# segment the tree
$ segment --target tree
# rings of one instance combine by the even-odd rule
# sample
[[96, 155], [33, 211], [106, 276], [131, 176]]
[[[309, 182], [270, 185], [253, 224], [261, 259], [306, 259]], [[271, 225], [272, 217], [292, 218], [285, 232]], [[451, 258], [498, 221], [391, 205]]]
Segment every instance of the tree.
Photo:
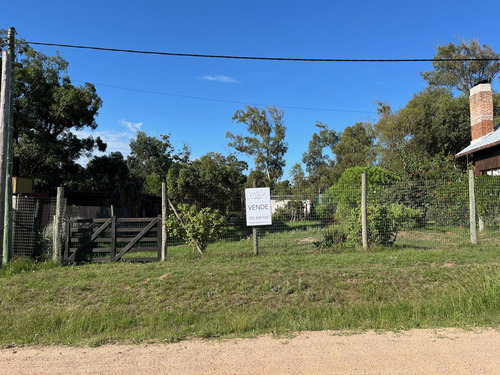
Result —
[[112, 193], [118, 191], [123, 184], [129, 177], [129, 172], [126, 161], [120, 152], [113, 152], [108, 155], [99, 156], [95, 156], [87, 163], [85, 173], [86, 177], [81, 185], [81, 189], [83, 190], [95, 192], [107, 192]]
[[286, 163], [284, 156], [288, 149], [288, 145], [285, 141], [286, 127], [284, 124], [284, 113], [282, 110], [269, 106], [265, 109], [260, 110], [256, 107], [245, 105], [246, 110], [238, 110], [233, 117], [233, 121], [245, 124], [251, 136], [247, 136], [235, 135], [231, 132], [227, 132], [226, 137], [232, 140], [228, 145], [234, 148], [239, 152], [255, 157], [255, 170], [264, 172], [266, 176], [268, 185], [271, 187], [282, 177], [284, 168]]
[[379, 102], [379, 120], [374, 126], [378, 136], [378, 144], [381, 157], [381, 163], [388, 169], [394, 172], [406, 174], [415, 172], [416, 167], [424, 164], [438, 155], [454, 155], [470, 143], [470, 120], [468, 100], [464, 97], [454, 98], [450, 90], [442, 88], [429, 87], [423, 91], [414, 95], [404, 108], [398, 111], [392, 112], [389, 106]]
[[248, 167], [246, 163], [237, 159], [233, 154], [226, 157], [218, 153], [211, 152], [191, 162], [180, 162], [171, 166], [166, 178], [169, 195], [176, 203], [180, 203], [195, 204], [198, 208], [205, 207], [210, 207], [216, 209], [225, 214], [239, 209], [241, 205], [241, 192], [246, 179], [242, 172]]
[[433, 61], [434, 70], [421, 73], [422, 77], [432, 86], [445, 87], [451, 89], [455, 89], [463, 93], [468, 97], [470, 89], [479, 82], [485, 80], [491, 83], [494, 78], [500, 71], [500, 62], [492, 59], [498, 59], [500, 55], [494, 52], [490, 45], [481, 45], [478, 40], [471, 40], [469, 41], [458, 38], [459, 44], [449, 43], [445, 45], [437, 47], [437, 52], [433, 59], [486, 59], [479, 61]]
[[306, 170], [309, 174], [309, 182], [316, 185], [321, 189], [331, 185], [332, 181], [331, 172], [336, 162], [330, 158], [327, 154], [324, 154], [324, 149], [329, 148], [332, 155], [336, 146], [340, 140], [340, 136], [333, 130], [329, 130], [328, 125], [318, 122], [314, 125], [320, 129], [321, 129], [318, 133], [314, 133], [308, 147], [308, 151], [303, 154], [302, 162], [306, 165]]
[[374, 146], [375, 138], [375, 131], [370, 123], [359, 122], [350, 127], [346, 127], [342, 133], [341, 132], [340, 141], [333, 149], [336, 159], [336, 163], [334, 173], [335, 180], [337, 180], [344, 171], [349, 168], [359, 166], [369, 166], [375, 161], [376, 155]]
[[161, 135], [158, 137], [148, 136], [145, 132], [139, 131], [136, 134], [136, 138], [131, 140], [129, 144], [130, 148], [130, 154], [127, 158], [127, 163], [131, 173], [145, 181], [148, 176], [155, 173], [162, 181], [166, 177], [169, 167], [173, 164], [177, 157], [171, 144], [169, 135]]
[[185, 242], [194, 248], [198, 248], [199, 252], [203, 255], [209, 243], [222, 237], [226, 231], [226, 222], [223, 216], [220, 215], [218, 211], [207, 208], [200, 209], [194, 205], [181, 204], [176, 209], [177, 215], [170, 215], [165, 223], [170, 234], [175, 237], [183, 239]]
[[102, 104], [93, 84], [87, 83], [81, 86], [74, 86], [66, 74], [68, 64], [59, 54], [49, 57], [24, 44], [18, 52], [24, 55], [15, 65], [14, 107], [14, 175], [34, 178], [36, 190], [44, 190], [67, 184], [84, 169], [75, 162], [82, 156], [90, 157], [94, 150], [104, 151], [106, 146], [99, 137], [78, 137], [74, 132], [88, 128], [93, 131], [98, 127], [95, 119]]

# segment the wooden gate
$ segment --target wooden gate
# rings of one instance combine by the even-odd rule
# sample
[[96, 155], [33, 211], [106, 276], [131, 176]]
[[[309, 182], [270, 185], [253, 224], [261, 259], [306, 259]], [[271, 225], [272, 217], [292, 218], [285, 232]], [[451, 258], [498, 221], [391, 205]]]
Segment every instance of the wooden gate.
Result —
[[[64, 263], [72, 263], [78, 261], [104, 262], [121, 261], [149, 262], [159, 260], [161, 255], [161, 221], [160, 217], [150, 218], [119, 218], [115, 216], [110, 218], [96, 219], [70, 219], [66, 221], [66, 237], [64, 255]], [[136, 257], [130, 257], [134, 253], [140, 253], [144, 256]]]

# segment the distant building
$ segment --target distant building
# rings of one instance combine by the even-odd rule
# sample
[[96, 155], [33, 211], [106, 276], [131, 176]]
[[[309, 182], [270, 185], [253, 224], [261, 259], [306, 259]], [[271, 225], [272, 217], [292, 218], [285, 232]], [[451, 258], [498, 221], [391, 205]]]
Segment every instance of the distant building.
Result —
[[495, 126], [493, 118], [493, 100], [491, 84], [482, 82], [473, 87], [470, 91], [471, 136], [471, 144], [454, 156], [458, 157], [471, 156], [474, 164], [475, 176], [483, 175], [500, 176], [500, 125]]

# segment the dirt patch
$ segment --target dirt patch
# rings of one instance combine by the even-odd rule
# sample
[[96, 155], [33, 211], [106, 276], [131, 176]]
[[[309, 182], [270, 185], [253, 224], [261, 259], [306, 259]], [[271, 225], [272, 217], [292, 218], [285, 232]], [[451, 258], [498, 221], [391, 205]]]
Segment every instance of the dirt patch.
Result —
[[318, 239], [313, 237], [308, 237], [306, 238], [298, 239], [296, 242], [300, 244], [310, 243], [314, 243], [314, 242], [318, 241]]
[[478, 331], [463, 331], [452, 329], [437, 330], [415, 330], [397, 333], [383, 333], [369, 332], [361, 334], [328, 331], [299, 333], [292, 338], [275, 338], [269, 335], [251, 339], [234, 339], [218, 341], [191, 340], [173, 344], [162, 344], [129, 346], [121, 345], [108, 345], [96, 348], [44, 347], [9, 348], [0, 351], [0, 367], [3, 375], [66, 374], [108, 375], [155, 374], [452, 374], [497, 374], [500, 367], [500, 332], [493, 329]]
[[168, 273], [163, 275], [162, 275], [159, 277], [158, 278], [159, 281], [162, 281], [168, 278], [169, 276], [170, 278], [170, 274]]

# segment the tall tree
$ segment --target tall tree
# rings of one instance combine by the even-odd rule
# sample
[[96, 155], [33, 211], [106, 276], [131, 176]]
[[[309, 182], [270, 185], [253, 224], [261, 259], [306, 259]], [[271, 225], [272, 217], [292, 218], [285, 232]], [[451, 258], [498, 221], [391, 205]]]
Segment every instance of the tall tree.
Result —
[[336, 159], [336, 164], [334, 170], [334, 179], [337, 181], [345, 169], [358, 166], [368, 166], [373, 164], [376, 159], [376, 151], [374, 145], [376, 136], [373, 127], [370, 123], [363, 122], [359, 122], [351, 126], [345, 128], [340, 137], [340, 141], [333, 149]]
[[331, 179], [331, 172], [335, 164], [334, 160], [324, 153], [325, 148], [329, 149], [332, 155], [336, 146], [340, 140], [340, 136], [333, 130], [329, 129], [328, 125], [318, 122], [314, 125], [319, 128], [320, 132], [314, 133], [308, 145], [308, 150], [303, 155], [302, 161], [306, 166], [306, 170], [309, 174], [309, 182], [318, 186], [317, 187], [321, 189], [325, 187], [330, 186], [333, 181]]
[[123, 156], [120, 152], [113, 152], [108, 155], [99, 156], [95, 156], [87, 163], [85, 173], [86, 177], [81, 185], [81, 189], [87, 191], [98, 192], [117, 193], [119, 194], [121, 189], [129, 178], [129, 170], [126, 162]]
[[253, 156], [255, 160], [255, 170], [264, 172], [267, 178], [268, 185], [271, 187], [282, 177], [284, 168], [286, 163], [284, 156], [288, 149], [288, 145], [285, 141], [286, 127], [284, 123], [284, 114], [283, 110], [269, 106], [265, 109], [260, 110], [256, 107], [246, 105], [244, 110], [238, 110], [233, 117], [233, 121], [245, 124], [248, 132], [250, 136], [235, 135], [231, 132], [227, 132], [226, 137], [233, 141], [227, 145], [236, 149], [236, 150], [249, 156]]
[[102, 104], [93, 84], [87, 83], [81, 86], [74, 86], [67, 74], [68, 63], [59, 55], [48, 57], [25, 44], [21, 44], [22, 58], [15, 63], [14, 110], [14, 175], [34, 178], [36, 189], [43, 190], [66, 184], [83, 169], [75, 162], [82, 156], [90, 157], [94, 150], [104, 151], [106, 146], [99, 137], [95, 138], [91, 136], [81, 137], [74, 132], [86, 129], [94, 130], [98, 127], [95, 119]]
[[445, 45], [437, 47], [437, 52], [434, 59], [481, 59], [483, 60], [461, 61], [433, 61], [434, 70], [420, 73], [430, 86], [439, 86], [457, 90], [468, 96], [471, 88], [477, 83], [484, 80], [491, 82], [500, 71], [500, 61], [495, 61], [500, 55], [494, 52], [490, 45], [481, 45], [478, 40], [466, 40], [458, 38], [459, 44], [449, 43]]
[[400, 171], [411, 172], [416, 164], [421, 163], [425, 160], [431, 160], [437, 155], [454, 155], [470, 143], [470, 126], [469, 107], [467, 98], [463, 97], [454, 98], [449, 89], [429, 87], [423, 91], [414, 95], [404, 108], [394, 112], [385, 104], [379, 102], [379, 120], [374, 126], [377, 132], [381, 157], [381, 163], [388, 169], [395, 172]]
[[131, 174], [142, 181], [144, 191], [148, 193], [161, 194], [161, 182], [165, 180], [170, 167], [176, 162], [181, 161], [188, 161], [190, 152], [186, 145], [181, 153], [176, 153], [171, 143], [169, 135], [160, 135], [160, 137], [149, 136], [144, 132], [138, 131], [135, 138], [129, 142], [131, 153], [127, 158], [127, 164]]
[[246, 163], [237, 159], [234, 155], [224, 156], [218, 153], [211, 152], [191, 162], [186, 161], [177, 163], [170, 167], [167, 177], [167, 184], [169, 195], [176, 203], [183, 203], [194, 204], [198, 207], [208, 207], [219, 209], [220, 212], [225, 213], [239, 209], [241, 204], [241, 192], [246, 179], [242, 172], [248, 167]]

